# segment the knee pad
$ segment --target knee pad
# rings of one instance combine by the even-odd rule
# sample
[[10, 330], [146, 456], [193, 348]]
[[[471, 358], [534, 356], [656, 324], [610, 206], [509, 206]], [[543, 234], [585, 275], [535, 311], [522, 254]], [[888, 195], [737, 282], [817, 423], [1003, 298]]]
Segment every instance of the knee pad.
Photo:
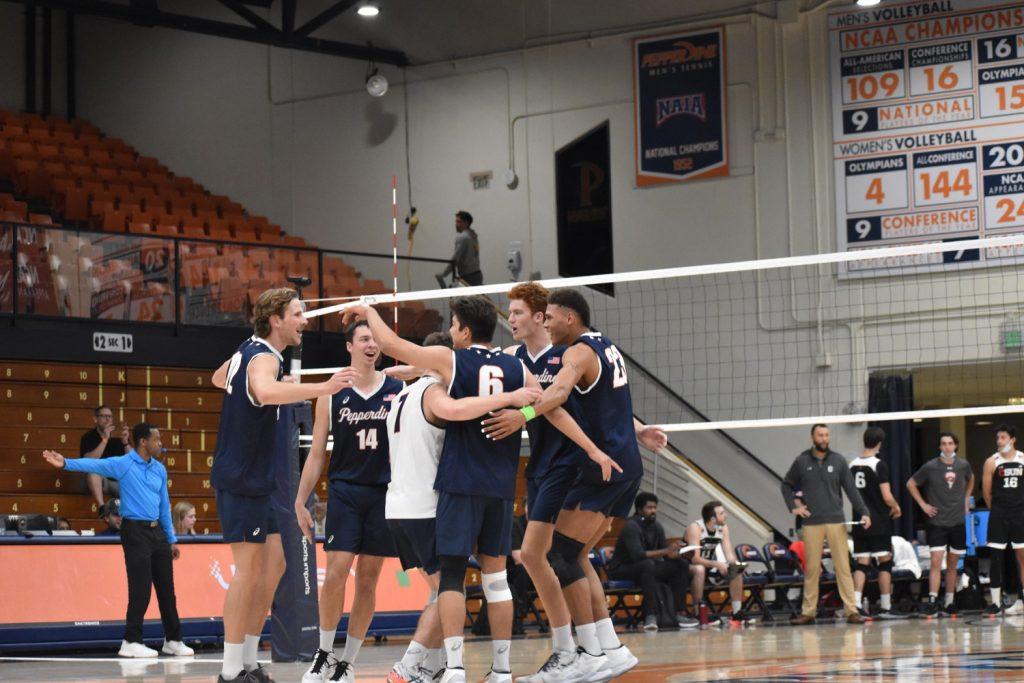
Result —
[[548, 560], [559, 580], [560, 586], [564, 588], [586, 577], [583, 570], [579, 563], [579, 556], [585, 545], [558, 532], [554, 532], [551, 550], [548, 554]]
[[431, 590], [428, 598], [427, 605], [436, 604], [438, 596], [438, 591], [435, 590]]
[[893, 560], [891, 557], [887, 560], [878, 562], [878, 572], [886, 572], [891, 574], [894, 566]]
[[511, 601], [513, 598], [508, 582], [506, 569], [501, 571], [492, 573], [482, 573], [481, 578], [483, 591], [485, 598], [488, 603], [495, 603]]
[[468, 566], [468, 558], [460, 556], [443, 555], [439, 558], [440, 570], [439, 593], [448, 591], [464, 593], [465, 577], [466, 570]]

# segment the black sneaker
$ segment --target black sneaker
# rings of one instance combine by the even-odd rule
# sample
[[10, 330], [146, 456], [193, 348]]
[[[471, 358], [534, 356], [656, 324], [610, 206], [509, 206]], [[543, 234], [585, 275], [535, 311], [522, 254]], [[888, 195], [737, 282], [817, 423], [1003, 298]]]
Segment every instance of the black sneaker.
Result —
[[906, 618], [906, 615], [895, 611], [891, 609], [881, 609], [873, 618], [881, 620], [897, 620]]
[[238, 675], [230, 679], [226, 679], [223, 675], [218, 675], [217, 683], [256, 683], [258, 679], [254, 678], [251, 673], [246, 671], [243, 669]]
[[750, 624], [756, 622], [756, 618], [743, 610], [733, 613], [730, 618], [730, 621], [741, 624]]
[[939, 616], [939, 608], [938, 603], [934, 600], [930, 600], [921, 605], [920, 610], [921, 614], [925, 616]]
[[981, 614], [985, 617], [991, 617], [993, 618], [999, 616], [1002, 612], [1001, 606], [994, 604], [989, 604]]
[[860, 615], [866, 619], [868, 619], [872, 618], [868, 611], [864, 608], [860, 606], [857, 611]]
[[958, 608], [952, 603], [942, 608], [942, 613], [946, 616], [951, 618], [955, 618], [958, 614]]

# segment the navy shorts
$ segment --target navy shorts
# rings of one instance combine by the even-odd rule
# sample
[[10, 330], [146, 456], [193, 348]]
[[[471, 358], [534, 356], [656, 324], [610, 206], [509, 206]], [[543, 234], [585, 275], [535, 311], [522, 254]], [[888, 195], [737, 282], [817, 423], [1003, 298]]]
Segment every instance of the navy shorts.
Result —
[[329, 483], [325, 531], [326, 538], [324, 546], [326, 551], [344, 551], [360, 554], [388, 557], [397, 556], [385, 516], [386, 486], [363, 485], [338, 480]]
[[405, 571], [415, 568], [421, 568], [428, 576], [440, 570], [436, 546], [436, 518], [417, 518], [415, 519], [388, 519], [387, 523], [391, 533], [401, 565]]
[[511, 548], [511, 529], [513, 514], [513, 502], [500, 498], [443, 492], [439, 493], [436, 525], [437, 533], [437, 554], [464, 557], [478, 553], [494, 557], [507, 556]]
[[616, 482], [604, 482], [596, 483], [584, 478], [581, 473], [576, 479], [565, 498], [562, 508], [567, 510], [578, 509], [589, 511], [600, 512], [608, 517], [625, 518], [630, 516], [641, 481], [640, 478]]
[[220, 522], [224, 542], [231, 543], [243, 542], [252, 543], [265, 543], [267, 534], [279, 534], [275, 513], [272, 506], [270, 494], [262, 496], [247, 496], [220, 489], [215, 492], [218, 517]]
[[563, 503], [579, 472], [578, 468], [561, 466], [552, 468], [542, 477], [532, 478], [527, 478], [527, 507], [528, 521], [537, 521], [547, 523], [555, 523]]

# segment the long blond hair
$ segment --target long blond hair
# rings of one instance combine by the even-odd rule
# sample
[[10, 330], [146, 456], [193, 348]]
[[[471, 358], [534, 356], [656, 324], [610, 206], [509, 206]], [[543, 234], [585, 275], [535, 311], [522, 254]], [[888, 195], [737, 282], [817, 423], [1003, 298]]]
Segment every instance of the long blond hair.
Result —
[[195, 534], [194, 527], [190, 532], [186, 532], [183, 526], [183, 520], [190, 510], [195, 510], [195, 506], [189, 502], [185, 501], [178, 501], [173, 508], [172, 519], [174, 528], [176, 534], [184, 534], [188, 533]]

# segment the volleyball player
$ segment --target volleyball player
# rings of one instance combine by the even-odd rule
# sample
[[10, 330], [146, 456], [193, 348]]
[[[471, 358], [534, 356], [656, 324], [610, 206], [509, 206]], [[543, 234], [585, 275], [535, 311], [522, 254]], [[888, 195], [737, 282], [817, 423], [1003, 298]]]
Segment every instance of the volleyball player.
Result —
[[[386, 419], [391, 402], [404, 385], [375, 368], [380, 357], [380, 349], [365, 322], [357, 322], [345, 330], [346, 346], [355, 375], [352, 386], [317, 401], [312, 446], [303, 468], [295, 503], [295, 510], [300, 528], [312, 543], [313, 521], [305, 504], [323, 471], [328, 433], [332, 433], [334, 444], [328, 467], [329, 487], [327, 507], [325, 548], [327, 559], [326, 574], [319, 601], [320, 642], [310, 667], [303, 676], [303, 683], [316, 683], [327, 680], [352, 682], [354, 678], [354, 665], [375, 609], [375, 590], [385, 557], [396, 555], [385, 517], [385, 497], [390, 476], [389, 452]], [[340, 661], [334, 658], [333, 649], [337, 626], [343, 613], [346, 584], [355, 563], [355, 592], [349, 617], [345, 647]]]
[[307, 321], [295, 290], [286, 288], [266, 290], [256, 300], [253, 314], [254, 336], [241, 344], [235, 354], [213, 374], [212, 384], [225, 390], [211, 474], [224, 541], [230, 544], [235, 571], [224, 602], [224, 660], [218, 682], [270, 680], [268, 674], [257, 664], [256, 653], [268, 610], [286, 564], [270, 497], [275, 488], [273, 473], [274, 448], [278, 441], [278, 406], [331, 394], [351, 385], [352, 374], [349, 368], [339, 372], [323, 383], [300, 384], [283, 381], [283, 351], [289, 346], [299, 345]]
[[[987, 534], [987, 545], [990, 550], [990, 593], [992, 602], [983, 613], [987, 616], [998, 616], [1002, 610], [1002, 580], [1005, 550], [1009, 547], [1013, 549], [1017, 560], [1020, 576], [1024, 578], [1024, 453], [1016, 449], [1016, 428], [1002, 423], [996, 430], [997, 451], [985, 462], [982, 480], [983, 496], [990, 512]], [[1016, 603], [1006, 610], [1007, 614], [1021, 614], [1020, 603]]]
[[[439, 491], [437, 518], [437, 549], [440, 567], [439, 595], [438, 602], [446, 651], [446, 668], [442, 683], [465, 681], [462, 653], [465, 612], [464, 580], [469, 556], [476, 549], [491, 628], [493, 663], [486, 680], [493, 683], [511, 681], [509, 656], [512, 621], [512, 600], [505, 569], [505, 556], [509, 553], [512, 509], [520, 446], [519, 438], [491, 441], [483, 434], [479, 420], [449, 423], [434, 488]], [[399, 338], [371, 307], [360, 305], [349, 308], [345, 317], [364, 316], [386, 354], [417, 367], [437, 372], [452, 398], [488, 395], [539, 385], [519, 360], [489, 347], [497, 321], [495, 309], [486, 296], [458, 297], [450, 302], [452, 317], [450, 331], [455, 351], [440, 347], [423, 348]], [[618, 466], [592, 443], [564, 410], [548, 417], [582, 446], [606, 478]]]
[[[527, 405], [540, 396], [540, 390], [524, 388], [511, 393], [453, 399], [448, 396], [437, 373], [431, 372], [403, 389], [392, 403], [387, 422], [391, 463], [391, 476], [386, 499], [386, 515], [404, 571], [419, 567], [431, 591], [431, 597], [420, 616], [416, 631], [402, 659], [393, 666], [387, 680], [391, 683], [429, 683], [446, 667], [441, 628], [436, 602], [439, 585], [439, 562], [436, 549], [436, 514], [438, 497], [434, 484], [441, 455], [447, 422], [470, 420], [507, 405]], [[451, 339], [447, 334], [433, 333], [424, 340], [424, 347], [439, 345], [451, 348]]]
[[[853, 575], [854, 585], [854, 599], [862, 616], [868, 616], [862, 605], [862, 596], [867, 576], [866, 571], [873, 559], [877, 566], [880, 597], [880, 609], [876, 616], [880, 619], [896, 619], [904, 616], [893, 612], [891, 602], [893, 558], [892, 533], [892, 520], [901, 516], [901, 510], [891, 491], [890, 475], [887, 463], [878, 457], [885, 435], [880, 427], [868, 427], [863, 434], [864, 449], [862, 455], [852, 461], [850, 467], [854, 483], [870, 514], [871, 522], [869, 530], [855, 525], [852, 530], [855, 566]], [[860, 517], [855, 514], [853, 521], [858, 521]]]
[[[520, 431], [530, 419], [561, 406], [572, 394], [576, 396], [581, 423], [603, 453], [613, 454], [620, 467], [609, 479], [596, 470], [596, 463], [584, 462], [564, 501], [555, 526], [550, 557], [577, 630], [579, 645], [574, 671], [582, 675], [582, 680], [596, 681], [618, 676], [636, 665], [637, 659], [618, 639], [607, 610], [607, 602], [601, 583], [589, 559], [589, 552], [604, 534], [611, 518], [628, 516], [644, 470], [636, 440], [655, 452], [666, 445], [668, 439], [662, 430], [635, 421], [624, 358], [609, 338], [590, 330], [590, 308], [577, 290], [565, 289], [550, 293], [545, 319], [553, 343], [567, 346], [562, 356], [562, 368], [539, 402], [524, 411], [503, 411], [483, 422], [489, 435], [499, 439]], [[554, 653], [536, 675], [523, 679], [530, 681], [557, 680], [548, 676], [549, 669], [559, 666]]]
[[[950, 432], [941, 432], [939, 439], [939, 455], [925, 463], [907, 482], [907, 489], [927, 516], [927, 541], [930, 552], [929, 583], [929, 601], [923, 605], [922, 612], [929, 616], [939, 614], [938, 595], [941, 582], [941, 567], [945, 555], [946, 568], [945, 595], [941, 612], [949, 616], [956, 615], [955, 598], [957, 579], [957, 565], [967, 549], [966, 520], [971, 495], [975, 483], [971, 466], [966, 460], [957, 457], [958, 437]], [[919, 487], [924, 487], [925, 500]]]
[[[724, 505], [719, 501], [710, 501], [702, 506], [701, 518], [688, 525], [685, 534], [685, 543], [701, 548], [690, 563], [691, 583], [691, 597], [699, 615], [699, 606], [704, 606], [705, 581], [709, 579], [712, 585], [719, 586], [727, 582], [732, 610], [730, 620], [739, 624], [752, 623], [755, 619], [743, 611], [744, 577], [732, 544], [729, 529], [726, 523], [727, 515]], [[721, 620], [712, 614], [707, 623], [717, 624]], [[684, 622], [681, 618], [680, 627], [687, 627], [693, 619]]]

